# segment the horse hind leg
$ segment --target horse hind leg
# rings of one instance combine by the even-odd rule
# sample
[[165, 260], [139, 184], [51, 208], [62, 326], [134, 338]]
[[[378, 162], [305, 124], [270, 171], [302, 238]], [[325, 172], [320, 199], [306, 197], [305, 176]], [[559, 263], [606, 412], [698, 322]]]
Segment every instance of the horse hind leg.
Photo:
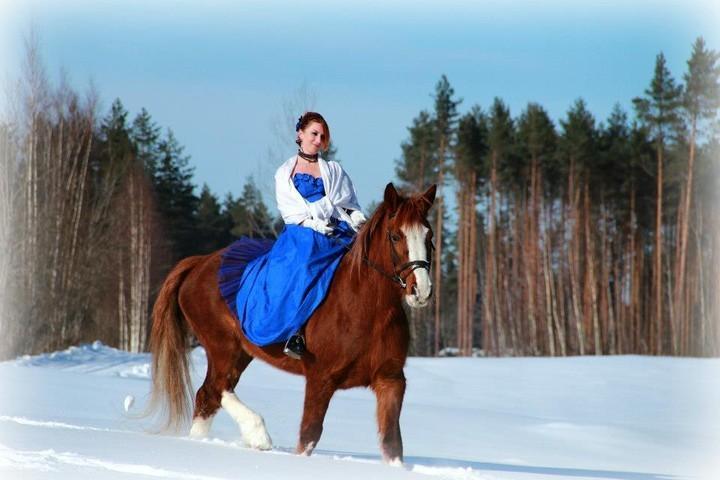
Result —
[[227, 359], [220, 359], [208, 351], [208, 369], [204, 383], [197, 392], [193, 423], [190, 435], [194, 437], [206, 437], [218, 408], [223, 407], [238, 424], [244, 441], [249, 447], [264, 450], [272, 448], [272, 442], [267, 432], [263, 418], [241, 402], [235, 394], [234, 389], [242, 373], [252, 360], [251, 356], [246, 353], [238, 346], [238, 358], [233, 360]]
[[212, 389], [207, 387], [207, 378], [205, 383], [201, 386], [196, 395], [195, 410], [193, 414], [192, 424], [189, 436], [195, 438], [207, 438], [215, 415], [220, 406], [212, 393]]
[[[215, 362], [208, 354], [208, 364], [206, 376], [203, 383], [196, 393], [195, 405], [190, 433], [190, 436], [194, 438], [207, 438], [214, 418], [221, 405], [221, 394], [223, 386], [221, 380], [221, 376], [215, 366]], [[240, 378], [238, 374], [235, 383]], [[232, 375], [230, 378], [232, 382]]]
[[[272, 441], [267, 431], [264, 420], [260, 415], [251, 409], [241, 401], [234, 392], [234, 388], [237, 383], [236, 379], [234, 383], [229, 389], [222, 392], [221, 397], [221, 406], [226, 410], [239, 426], [243, 439], [247, 445], [253, 448], [263, 450], [268, 450], [272, 448]], [[238, 372], [238, 378], [252, 360], [252, 357], [238, 346], [240, 355], [236, 362], [236, 369]]]

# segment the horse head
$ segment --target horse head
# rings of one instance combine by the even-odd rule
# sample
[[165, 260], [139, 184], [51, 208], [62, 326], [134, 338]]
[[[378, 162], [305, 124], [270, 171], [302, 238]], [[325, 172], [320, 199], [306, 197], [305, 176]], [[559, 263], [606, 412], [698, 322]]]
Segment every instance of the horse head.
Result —
[[432, 241], [433, 232], [427, 217], [435, 198], [436, 186], [432, 185], [427, 191], [419, 195], [404, 198], [390, 182], [385, 188], [384, 199], [358, 236], [355, 250], [355, 264], [365, 263], [394, 282], [402, 289], [405, 301], [411, 307], [418, 308], [427, 306], [433, 290], [430, 275], [433, 248]]

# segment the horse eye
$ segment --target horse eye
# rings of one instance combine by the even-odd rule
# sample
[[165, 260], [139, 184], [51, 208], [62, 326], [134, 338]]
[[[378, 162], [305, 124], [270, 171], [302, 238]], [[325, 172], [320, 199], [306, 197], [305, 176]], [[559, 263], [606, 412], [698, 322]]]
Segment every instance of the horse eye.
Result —
[[391, 234], [391, 240], [395, 243], [399, 242], [401, 238], [399, 235], [395, 234]]

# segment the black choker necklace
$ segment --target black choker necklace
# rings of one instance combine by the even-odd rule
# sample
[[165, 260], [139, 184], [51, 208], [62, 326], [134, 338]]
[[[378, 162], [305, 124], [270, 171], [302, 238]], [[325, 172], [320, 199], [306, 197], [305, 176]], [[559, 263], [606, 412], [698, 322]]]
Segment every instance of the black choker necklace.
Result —
[[309, 162], [314, 163], [318, 161], [318, 153], [311, 155], [305, 153], [300, 149], [298, 149], [298, 155]]

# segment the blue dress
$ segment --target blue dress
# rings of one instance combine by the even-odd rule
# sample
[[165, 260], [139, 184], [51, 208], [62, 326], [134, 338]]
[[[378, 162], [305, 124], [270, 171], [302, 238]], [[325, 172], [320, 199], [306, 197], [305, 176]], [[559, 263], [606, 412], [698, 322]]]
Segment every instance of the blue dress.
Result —
[[[335, 222], [335, 234], [327, 236], [306, 227], [292, 224], [286, 225], [276, 241], [242, 238], [231, 244], [223, 255], [219, 276], [221, 293], [231, 311], [236, 314], [245, 335], [254, 344], [262, 346], [285, 341], [294, 333], [301, 328], [324, 299], [336, 269], [354, 237], [354, 232], [346, 222]], [[323, 181], [308, 174], [298, 173], [293, 176], [294, 186], [304, 198], [311, 202], [321, 199], [325, 194]]]

